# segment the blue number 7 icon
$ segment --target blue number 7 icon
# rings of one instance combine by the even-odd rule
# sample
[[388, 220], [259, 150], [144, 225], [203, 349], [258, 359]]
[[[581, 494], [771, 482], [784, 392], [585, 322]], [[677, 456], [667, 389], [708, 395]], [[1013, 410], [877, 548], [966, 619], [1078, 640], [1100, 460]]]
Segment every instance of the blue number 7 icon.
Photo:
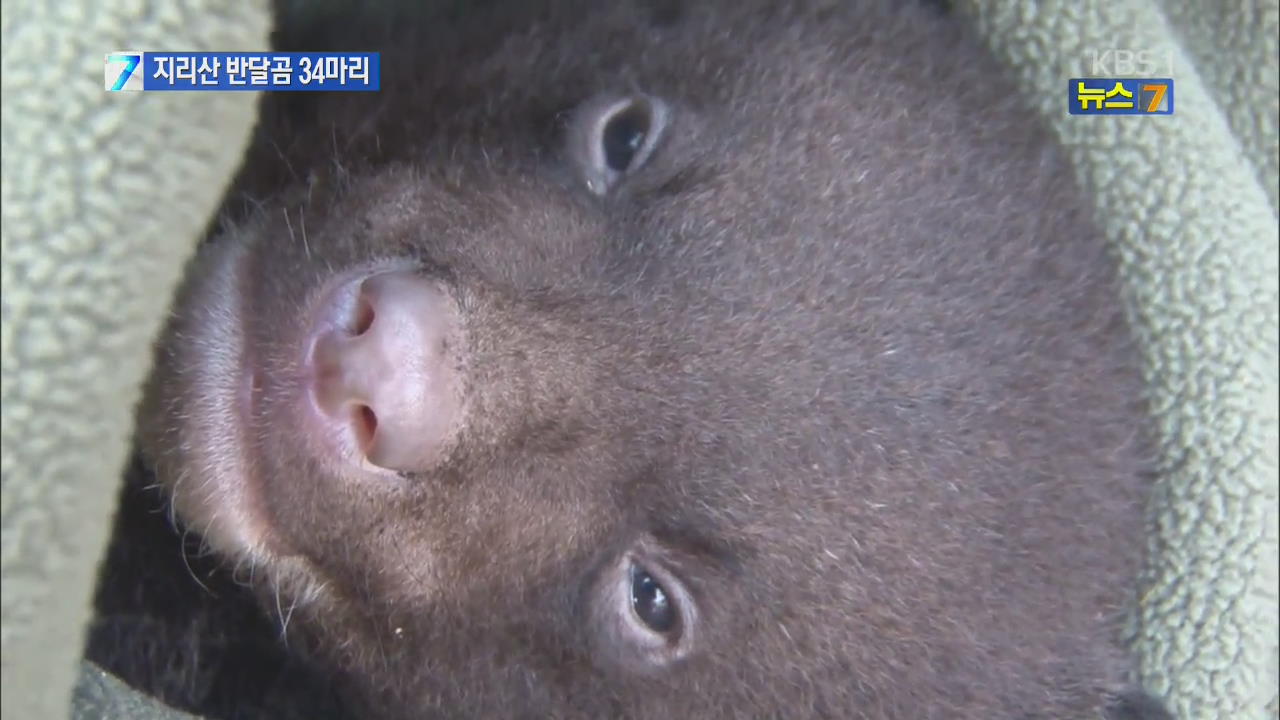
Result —
[[107, 62], [122, 62], [126, 65], [110, 89], [112, 91], [121, 91], [140, 63], [141, 56], [132, 54], [112, 54], [107, 56]]

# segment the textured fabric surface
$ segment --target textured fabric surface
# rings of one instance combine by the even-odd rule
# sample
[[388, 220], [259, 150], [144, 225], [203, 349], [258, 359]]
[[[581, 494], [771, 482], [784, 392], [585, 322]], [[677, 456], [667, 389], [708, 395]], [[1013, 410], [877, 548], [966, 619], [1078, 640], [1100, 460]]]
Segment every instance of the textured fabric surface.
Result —
[[183, 263], [221, 197], [247, 140], [257, 99], [251, 94], [109, 94], [103, 91], [103, 56], [110, 51], [156, 48], [263, 49], [270, 24], [265, 0], [182, 0], [174, 2], [6, 0], [0, 17], [3, 83], [0, 142], [3, 223], [2, 372], [0, 379], [3, 608], [2, 612], [3, 712], [4, 718], [65, 718], [88, 612], [93, 573], [105, 541], [130, 434], [132, 405], [149, 360], [149, 347]]
[[87, 661], [82, 664], [79, 677], [74, 688], [73, 701], [74, 712], [73, 720], [196, 720], [195, 716], [180, 712], [132, 690], [114, 676]]
[[[997, 54], [1017, 73], [1023, 88], [1062, 138], [1083, 181], [1094, 195], [1101, 225], [1119, 251], [1134, 318], [1143, 344], [1163, 470], [1151, 510], [1149, 583], [1134, 628], [1146, 685], [1169, 700], [1177, 716], [1186, 720], [1251, 720], [1277, 716], [1277, 444], [1278, 242], [1276, 209], [1277, 117], [1277, 0], [1108, 0], [1032, 2], [1021, 0], [964, 0], [962, 8]], [[1108, 50], [1147, 51], [1172, 60], [1177, 105], [1173, 117], [1070, 117], [1064, 108], [1068, 78], [1091, 75], [1093, 54]]]
[[1262, 0], [1167, 0], [1163, 6], [1185, 52], [1195, 64], [1195, 70], [1226, 120], [1268, 194], [1273, 210], [1277, 208], [1280, 191], [1280, 134], [1276, 130], [1280, 108], [1280, 70], [1277, 66], [1277, 34], [1280, 30], [1280, 2]]
[[[1132, 312], [1143, 341], [1164, 471], [1152, 504], [1150, 586], [1133, 624], [1146, 684], [1167, 697], [1183, 720], [1277, 716], [1277, 546], [1277, 313], [1277, 142], [1277, 19], [1280, 0], [957, 0], [955, 4], [1020, 79], [1022, 87], [1063, 139], [1122, 259]], [[91, 581], [126, 446], [129, 410], [146, 363], [145, 341], [154, 333], [176, 275], [232, 172], [253, 117], [248, 95], [107, 96], [97, 85], [104, 51], [156, 47], [226, 49], [262, 47], [267, 26], [264, 2], [189, 0], [172, 4], [122, 0], [46, 3], [31, 0], [3, 3], [3, 405], [3, 716], [64, 717]], [[1064, 106], [1067, 78], [1090, 74], [1092, 55], [1108, 49], [1168, 53], [1178, 96], [1175, 116], [1154, 118], [1068, 117]], [[141, 700], [86, 665], [76, 695], [81, 717], [99, 717]]]

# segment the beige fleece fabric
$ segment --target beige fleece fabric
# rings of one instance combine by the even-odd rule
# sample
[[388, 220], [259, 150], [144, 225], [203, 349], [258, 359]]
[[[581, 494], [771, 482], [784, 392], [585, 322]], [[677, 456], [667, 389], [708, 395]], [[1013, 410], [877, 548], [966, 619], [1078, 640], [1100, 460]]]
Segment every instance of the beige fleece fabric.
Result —
[[16, 720], [66, 717], [89, 609], [93, 575], [106, 539], [130, 437], [132, 408], [149, 363], [149, 350], [184, 262], [217, 205], [244, 150], [255, 115], [256, 97], [248, 93], [105, 93], [104, 56], [111, 51], [156, 49], [265, 50], [269, 28], [267, 0], [57, 0], [5, 0], [0, 6], [0, 241], [3, 245], [0, 290], [0, 533], [2, 537], [0, 632], [3, 678], [2, 715]]

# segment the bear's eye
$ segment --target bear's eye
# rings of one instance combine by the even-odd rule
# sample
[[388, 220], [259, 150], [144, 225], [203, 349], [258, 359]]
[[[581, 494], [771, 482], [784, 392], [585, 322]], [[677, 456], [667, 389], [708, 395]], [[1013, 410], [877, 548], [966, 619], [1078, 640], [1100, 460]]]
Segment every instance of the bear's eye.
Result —
[[695, 566], [678, 561], [651, 538], [637, 542], [637, 546], [603, 568], [603, 573], [593, 585], [596, 602], [592, 603], [590, 617], [599, 649], [606, 658], [636, 672], [657, 672], [686, 657], [693, 651], [702, 616], [695, 595], [680, 576]]
[[636, 156], [644, 146], [645, 140], [649, 132], [650, 114], [644, 103], [635, 103], [609, 118], [602, 134], [602, 147], [607, 166], [616, 173], [623, 173], [629, 170]]
[[673, 600], [659, 582], [642, 566], [633, 563], [630, 571], [631, 583], [630, 596], [632, 609], [638, 619], [653, 632], [664, 634], [671, 632], [677, 625], [678, 613]]
[[672, 114], [667, 104], [658, 98], [642, 94], [622, 95], [605, 93], [587, 100], [574, 111], [567, 130], [567, 150], [581, 181], [591, 193], [602, 196], [614, 190], [623, 179], [636, 173], [648, 163], [664, 134], [668, 133]]

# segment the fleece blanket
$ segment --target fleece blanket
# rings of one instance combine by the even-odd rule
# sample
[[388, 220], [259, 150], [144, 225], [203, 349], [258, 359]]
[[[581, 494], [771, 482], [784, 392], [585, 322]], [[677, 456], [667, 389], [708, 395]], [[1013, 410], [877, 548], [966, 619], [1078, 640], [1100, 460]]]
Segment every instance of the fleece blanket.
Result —
[[[1092, 191], [1100, 223], [1119, 252], [1132, 315], [1142, 344], [1163, 469], [1153, 502], [1149, 539], [1151, 587], [1138, 609], [1133, 629], [1146, 685], [1169, 700], [1176, 715], [1184, 720], [1275, 717], [1277, 713], [1277, 448], [1278, 299], [1277, 170], [1277, 0], [1219, 0], [999, 2], [968, 0], [961, 4], [992, 48], [1017, 74], [1025, 91], [1060, 135], [1084, 184]], [[1177, 98], [1174, 117], [1069, 117], [1062, 106], [1068, 78], [1090, 74], [1095, 57], [1107, 50], [1148, 51], [1171, 64]]]
[[[1130, 310], [1143, 347], [1162, 467], [1149, 518], [1149, 591], [1134, 612], [1132, 631], [1146, 685], [1166, 698], [1181, 720], [1277, 718], [1280, 610], [1278, 603], [1278, 304], [1278, 40], [1280, 0], [954, 0], [955, 9], [1020, 80], [1021, 89], [1061, 138], [1122, 262]], [[125, 48], [259, 49], [266, 45], [265, 1], [201, 0], [154, 4], [130, 0], [78, 0], [50, 5], [32, 1], [3, 4], [3, 404], [3, 716], [18, 718], [66, 718], [74, 684], [76, 717], [176, 718], [89, 666], [77, 668], [83, 622], [129, 433], [129, 411], [146, 368], [146, 348], [180, 268], [230, 177], [252, 121], [252, 97], [240, 95], [106, 96], [98, 84], [102, 53]], [[1145, 55], [1176, 81], [1176, 113], [1165, 117], [1070, 117], [1066, 111], [1067, 78], [1119, 74], [1117, 51]]]
[[266, 47], [270, 24], [267, 0], [70, 0], [66, 2], [19, 0], [0, 4], [2, 99], [0, 103], [0, 233], [3, 251], [0, 300], [0, 532], [2, 536], [2, 717], [41, 720], [67, 717], [97, 563], [104, 547], [130, 439], [133, 407], [150, 360], [150, 347], [184, 263], [212, 215], [245, 149], [255, 117], [256, 97], [239, 93], [104, 93], [104, 55], [113, 51], [158, 49], [259, 50]]

